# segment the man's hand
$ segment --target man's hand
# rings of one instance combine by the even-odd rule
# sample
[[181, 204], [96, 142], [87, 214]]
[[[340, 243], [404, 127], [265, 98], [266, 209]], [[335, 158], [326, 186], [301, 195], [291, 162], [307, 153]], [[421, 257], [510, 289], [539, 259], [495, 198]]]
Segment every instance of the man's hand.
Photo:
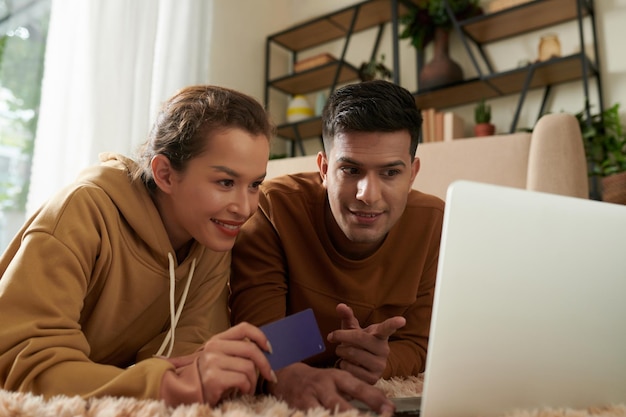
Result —
[[392, 317], [380, 323], [374, 324], [362, 329], [351, 308], [345, 304], [341, 303], [336, 306], [337, 313], [341, 320], [341, 330], [337, 330], [330, 333], [327, 338], [330, 343], [339, 343], [335, 351], [340, 360], [339, 368], [347, 371], [356, 377], [373, 385], [380, 378], [386, 367], [388, 355], [390, 351], [388, 339], [393, 333], [406, 324], [406, 319], [401, 316]]
[[315, 368], [303, 363], [295, 363], [277, 371], [278, 382], [268, 384], [269, 392], [278, 398], [284, 400], [292, 407], [304, 410], [320, 406], [330, 410], [346, 411], [354, 408], [348, 401], [356, 399], [364, 403], [374, 411], [384, 416], [391, 416], [396, 408], [381, 390], [356, 378], [346, 371], [332, 368]]

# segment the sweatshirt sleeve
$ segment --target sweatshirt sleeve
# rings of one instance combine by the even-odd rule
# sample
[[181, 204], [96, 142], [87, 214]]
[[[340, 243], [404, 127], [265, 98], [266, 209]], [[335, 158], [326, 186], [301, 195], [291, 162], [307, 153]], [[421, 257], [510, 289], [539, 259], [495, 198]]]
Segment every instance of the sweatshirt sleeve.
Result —
[[231, 309], [231, 324], [236, 324], [243, 321], [259, 326], [276, 320], [285, 316], [286, 310], [287, 285], [286, 280], [286, 262], [277, 233], [267, 216], [268, 202], [264, 194], [260, 195], [259, 208], [242, 228], [233, 249], [232, 262], [232, 271], [230, 283], [231, 293], [229, 304]]
[[437, 262], [436, 257], [432, 265], [422, 276], [416, 300], [407, 310], [404, 315], [406, 319], [406, 326], [400, 329], [391, 337], [389, 342], [390, 350], [386, 368], [382, 376], [383, 378], [411, 376], [424, 372], [428, 344], [436, 274]]
[[84, 300], [89, 288], [83, 269], [78, 259], [67, 246], [50, 234], [41, 231], [27, 234], [18, 250], [14, 253], [11, 261], [0, 279], [0, 380], [5, 390], [28, 391], [48, 396], [71, 393], [87, 397], [94, 395], [129, 395], [141, 398], [155, 398], [158, 394], [159, 385], [163, 373], [173, 366], [161, 359], [152, 359], [125, 369], [119, 367], [94, 363], [90, 358], [90, 347], [81, 329], [80, 318]]
[[394, 333], [390, 338], [390, 352], [383, 378], [411, 376], [424, 372], [428, 345], [438, 263], [443, 219], [443, 204], [440, 210], [430, 210], [430, 216], [422, 215], [429, 220], [424, 222], [424, 227], [420, 235], [419, 244], [420, 249], [411, 252], [416, 259], [423, 259], [423, 268], [420, 278], [415, 300], [408, 308], [404, 314], [406, 321], [406, 325]]

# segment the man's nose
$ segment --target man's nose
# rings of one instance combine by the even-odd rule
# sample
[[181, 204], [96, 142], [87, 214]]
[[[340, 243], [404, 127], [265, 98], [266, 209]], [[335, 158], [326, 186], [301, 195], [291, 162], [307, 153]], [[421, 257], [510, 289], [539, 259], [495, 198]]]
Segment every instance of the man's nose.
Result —
[[366, 205], [371, 205], [375, 203], [380, 199], [381, 193], [380, 180], [377, 175], [373, 174], [368, 174], [358, 181], [357, 188], [357, 194], [356, 196], [358, 200], [363, 201]]

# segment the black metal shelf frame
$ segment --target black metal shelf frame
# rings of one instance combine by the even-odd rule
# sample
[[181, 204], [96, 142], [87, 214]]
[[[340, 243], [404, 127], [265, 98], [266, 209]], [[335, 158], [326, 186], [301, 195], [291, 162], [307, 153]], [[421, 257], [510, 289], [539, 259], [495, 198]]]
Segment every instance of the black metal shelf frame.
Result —
[[[585, 101], [585, 112], [590, 116], [589, 91], [589, 79], [594, 76], [597, 84], [598, 102], [601, 114], [604, 108], [599, 61], [595, 9], [593, 0], [576, 0], [576, 17], [580, 48], [579, 61], [582, 73], [581, 78], [583, 86]], [[462, 21], [456, 19], [448, 0], [444, 0], [447, 12], [453, 24], [453, 28], [459, 37], [478, 75], [478, 79], [482, 80], [498, 91], [497, 87], [490, 83], [490, 78], [497, 74], [494, 69], [484, 50], [484, 45], [493, 42], [509, 38], [512, 35], [485, 42], [479, 42], [466, 31], [467, 26], [474, 23], [497, 18], [520, 10], [529, 7], [529, 3], [523, 3], [492, 14], [479, 16]], [[519, 98], [509, 132], [512, 133], [516, 130], [520, 114], [536, 70], [543, 64], [538, 63], [528, 66], [526, 76], [519, 94]], [[587, 56], [583, 20], [586, 16], [590, 18], [595, 62], [591, 63]], [[544, 91], [539, 110], [537, 120], [544, 114], [546, 104], [552, 90], [552, 83], [544, 86]], [[473, 43], [489, 73], [484, 74], [475, 54], [469, 44], [469, 40]], [[418, 57], [418, 68], [421, 68], [423, 60]], [[501, 97], [512, 93], [499, 91]], [[535, 0], [530, 3], [539, 3], [547, 0]], [[531, 30], [536, 30], [541, 27], [536, 27]]]

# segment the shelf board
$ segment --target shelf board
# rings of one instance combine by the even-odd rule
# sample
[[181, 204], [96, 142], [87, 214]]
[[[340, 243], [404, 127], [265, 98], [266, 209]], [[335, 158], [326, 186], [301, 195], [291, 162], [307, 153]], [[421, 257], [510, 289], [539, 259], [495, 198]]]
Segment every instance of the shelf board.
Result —
[[[354, 29], [354, 33], [362, 31], [391, 21], [391, 0], [370, 0], [340, 10], [316, 19], [300, 24], [269, 37], [270, 40], [292, 51], [296, 52], [344, 37], [348, 32], [354, 13], [358, 10], [358, 14]], [[401, 16], [407, 13], [408, 9], [402, 3], [398, 3], [398, 15]]]
[[300, 135], [300, 138], [304, 139], [316, 137], [321, 137], [322, 131], [322, 123], [320, 115], [315, 117], [306, 119], [302, 121], [294, 123], [288, 123], [277, 126], [276, 133], [282, 138], [294, 141], [297, 141], [296, 128]]
[[[334, 61], [317, 67], [270, 81], [271, 86], [284, 92], [291, 95], [300, 94], [307, 94], [330, 87], [336, 74], [340, 61]], [[358, 69], [347, 62], [343, 62], [340, 72], [337, 84], [348, 83], [359, 79]]]
[[[515, 94], [522, 91], [526, 78], [530, 70], [535, 70], [529, 84], [529, 89], [534, 89], [581, 79], [583, 75], [582, 68], [582, 54], [578, 53], [570, 56], [551, 59], [547, 61], [534, 63], [528, 66], [492, 75], [467, 80], [451, 85], [414, 93], [417, 105], [420, 109], [433, 108], [438, 109], [472, 103], [480, 100]], [[588, 58], [584, 58], [589, 63], [589, 76], [595, 75], [596, 70], [591, 64]]]
[[[577, 19], [577, 0], [536, 0], [493, 13], [479, 16], [459, 23], [467, 35], [480, 44], [492, 42], [529, 32], [560, 23]], [[583, 7], [582, 11], [584, 16], [588, 14], [587, 8]]]
[[[487, 78], [485, 80], [504, 95], [517, 93], [520, 92], [526, 78], [529, 69], [534, 68], [534, 73], [529, 85], [529, 89], [534, 89], [581, 79], [583, 76], [581, 59], [586, 59], [580, 53], [572, 55], [558, 58], [553, 58], [547, 61], [539, 62], [526, 67], [505, 72]], [[595, 70], [593, 66], [589, 65], [589, 76], [594, 74]]]
[[421, 109], [434, 108], [439, 109], [447, 107], [452, 107], [478, 101], [482, 99], [497, 97], [499, 93], [478, 77], [452, 85], [436, 88], [426, 91], [419, 91], [414, 94], [417, 106]]

